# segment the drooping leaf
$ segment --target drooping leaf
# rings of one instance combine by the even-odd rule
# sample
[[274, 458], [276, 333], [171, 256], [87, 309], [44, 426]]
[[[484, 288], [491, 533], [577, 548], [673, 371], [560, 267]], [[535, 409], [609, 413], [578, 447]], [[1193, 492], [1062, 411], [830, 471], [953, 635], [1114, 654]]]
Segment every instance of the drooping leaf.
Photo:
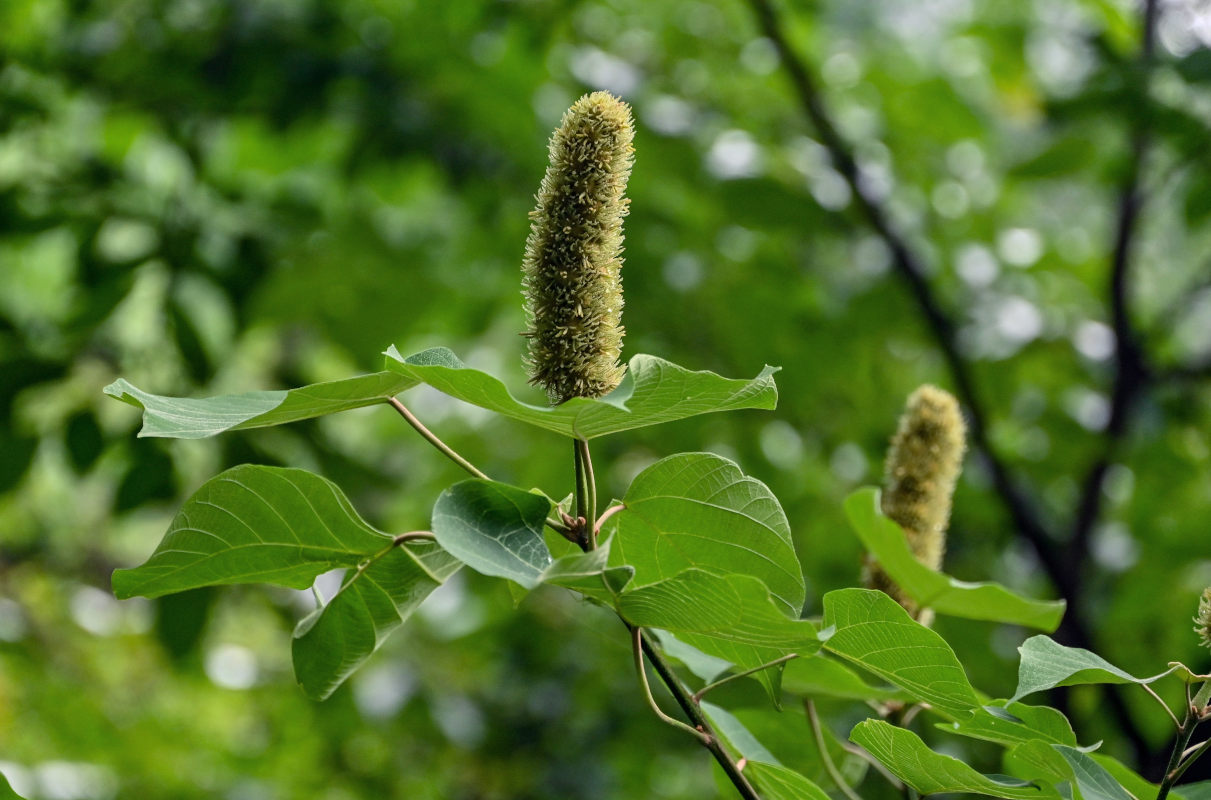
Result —
[[[826, 766], [805, 710], [801, 705], [795, 704], [780, 711], [766, 707], [746, 705], [729, 709], [731, 715], [775, 757], [777, 764], [799, 774], [829, 793], [841, 790]], [[850, 787], [858, 787], [868, 772], [869, 762], [861, 756], [847, 750], [824, 718], [820, 717], [820, 735], [829, 757], [843, 780]]]
[[667, 631], [654, 630], [655, 637], [658, 641], [664, 654], [682, 663], [692, 673], [706, 682], [712, 682], [734, 666], [731, 662], [708, 654], [688, 644]]
[[153, 597], [203, 586], [248, 583], [269, 583], [299, 589], [308, 588], [319, 574], [340, 567], [354, 567], [392, 545], [392, 537], [369, 526], [357, 514], [338, 487], [326, 479], [303, 470], [241, 464], [207, 481], [181, 508], [156, 551], [147, 562], [139, 567], [114, 571], [113, 588], [119, 599], [135, 596]]
[[433, 348], [404, 359], [393, 346], [385, 353], [387, 369], [427, 384], [451, 396], [518, 421], [570, 437], [587, 439], [711, 412], [750, 408], [773, 409], [777, 402], [777, 389], [772, 377], [778, 368], [766, 367], [752, 380], [727, 379], [707, 371], [694, 372], [654, 356], [636, 355], [630, 360], [627, 374], [619, 388], [601, 399], [575, 398], [554, 407], [518, 402], [498, 378], [465, 366], [448, 348]]
[[705, 715], [729, 749], [745, 759], [746, 763], [743, 774], [751, 781], [762, 797], [771, 800], [827, 800], [828, 796], [821, 788], [799, 773], [786, 767], [733, 715], [724, 709], [704, 701], [701, 706]]
[[325, 699], [375, 652], [390, 633], [400, 626], [428, 595], [460, 568], [460, 562], [435, 544], [415, 541], [376, 555], [356, 569], [348, 572], [338, 593], [327, 603], [301, 622], [293, 633], [292, 652], [296, 679], [308, 695], [315, 699]]
[[544, 571], [553, 561], [543, 538], [543, 528], [551, 503], [544, 497], [506, 484], [480, 479], [470, 479], [455, 484], [438, 497], [432, 513], [432, 531], [442, 547], [473, 569], [487, 575], [509, 579], [528, 589], [534, 588], [541, 580]]
[[783, 671], [783, 688], [790, 692], [807, 697], [831, 697], [844, 699], [884, 701], [910, 699], [906, 693], [893, 687], [871, 686], [846, 665], [822, 655], [815, 657], [801, 658], [790, 661]]
[[913, 620], [901, 606], [880, 590], [844, 589], [827, 593], [824, 598], [824, 629], [819, 633], [825, 649], [842, 657], [904, 689], [918, 700], [930, 703], [937, 711], [955, 719], [963, 718], [980, 705], [978, 698], [957, 658], [947, 643], [937, 633]]
[[615, 532], [611, 539], [611, 565], [629, 565], [635, 569], [634, 588], [672, 577], [690, 568], [718, 575], [744, 574], [762, 581], [788, 617], [797, 618], [804, 602], [805, 587], [787, 520], [776, 498], [763, 483], [744, 474], [734, 462], [710, 453], [682, 453], [662, 459], [641, 472], [633, 481], [623, 500], [625, 509], [617, 515]]
[[1018, 649], [1021, 656], [1019, 668], [1018, 685], [1014, 695], [1008, 702], [1012, 703], [1032, 693], [1062, 686], [1089, 684], [1118, 684], [1127, 683], [1146, 684], [1170, 674], [1177, 667], [1171, 666], [1169, 670], [1150, 677], [1138, 678], [1116, 667], [1088, 650], [1064, 646], [1043, 635], [1028, 638]]
[[1064, 601], [1041, 601], [1025, 598], [996, 583], [969, 583], [931, 569], [915, 558], [899, 525], [881, 513], [878, 488], [867, 487], [852, 493], [845, 501], [845, 511], [850, 522], [865, 547], [878, 561], [882, 568], [906, 594], [923, 607], [930, 607], [939, 613], [963, 618], [994, 621], [1023, 625], [1051, 632], [1057, 627], [1065, 609]]
[[1107, 770], [1088, 755], [1078, 749], [1064, 745], [1045, 743], [1041, 741], [1031, 741], [1016, 746], [1006, 754], [1006, 766], [1018, 774], [1034, 780], [1059, 784], [1068, 783], [1075, 784], [1078, 796], [1083, 800], [1137, 800]]
[[461, 565], [456, 559], [433, 543], [402, 543], [364, 523], [335, 484], [303, 470], [244, 465], [230, 469], [204, 484], [182, 507], [157, 550], [143, 566], [113, 573], [114, 593], [123, 598], [138, 595], [153, 597], [203, 586], [245, 583], [270, 583], [299, 589], [309, 587], [318, 575], [335, 568], [349, 568], [342, 590], [327, 604], [302, 622], [296, 631], [293, 650], [297, 678], [309, 696], [326, 697], [373, 652], [422, 600]]
[[418, 383], [414, 378], [386, 371], [351, 378], [314, 384], [290, 390], [261, 391], [199, 399], [159, 396], [142, 391], [121, 378], [103, 389], [106, 394], [143, 409], [143, 426], [138, 436], [198, 439], [213, 436], [227, 431], [274, 426], [381, 403]]
[[[1031, 706], [1021, 703], [1014, 703], [1011, 708], [1006, 708], [1005, 701], [997, 701], [993, 704], [978, 709], [969, 718], [947, 723], [939, 723], [937, 728], [971, 738], [994, 742], [1008, 746], [1034, 740], [1073, 746], [1077, 745], [1076, 737], [1067, 718], [1058, 710], [1044, 706]], [[989, 709], [1004, 709], [1009, 714], [997, 713]]]
[[933, 751], [912, 731], [892, 725], [882, 720], [868, 719], [855, 726], [850, 735], [850, 740], [866, 749], [900, 779], [923, 795], [938, 793], [974, 793], [1015, 800], [1027, 800], [1047, 796], [1040, 787], [1002, 776], [993, 776], [981, 774], [960, 760]]

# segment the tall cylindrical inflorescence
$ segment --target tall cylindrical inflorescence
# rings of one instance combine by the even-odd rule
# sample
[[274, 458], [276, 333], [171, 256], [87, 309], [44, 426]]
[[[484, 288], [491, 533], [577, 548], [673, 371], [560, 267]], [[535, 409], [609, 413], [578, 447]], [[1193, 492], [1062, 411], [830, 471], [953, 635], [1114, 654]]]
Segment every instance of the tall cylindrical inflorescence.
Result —
[[[934, 570], [941, 568], [953, 494], [965, 451], [965, 426], [957, 401], [950, 393], [926, 384], [911, 394], [888, 452], [882, 498], [882, 512], [903, 527], [910, 548], [917, 560]], [[866, 584], [888, 592], [918, 618], [921, 612], [875, 563], [867, 563]]]
[[529, 319], [527, 364], [531, 382], [544, 388], [555, 404], [576, 397], [600, 397], [617, 387], [626, 368], [619, 363], [624, 330], [620, 322], [623, 303], [621, 277], [623, 234], [622, 223], [630, 202], [623, 196], [633, 161], [633, 124], [629, 106], [605, 91], [584, 95], [566, 112], [549, 145], [550, 162], [538, 192], [523, 263], [526, 304]]

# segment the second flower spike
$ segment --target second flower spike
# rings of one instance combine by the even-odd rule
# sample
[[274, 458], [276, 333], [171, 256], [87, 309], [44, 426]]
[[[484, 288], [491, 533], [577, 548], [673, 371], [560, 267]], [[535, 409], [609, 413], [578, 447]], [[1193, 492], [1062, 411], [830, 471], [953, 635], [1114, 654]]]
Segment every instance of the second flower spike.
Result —
[[619, 363], [624, 330], [620, 322], [623, 303], [621, 280], [623, 233], [622, 225], [629, 203], [624, 194], [633, 159], [633, 124], [629, 106], [605, 91], [584, 95], [567, 111], [549, 143], [550, 162], [538, 193], [523, 263], [526, 305], [529, 318], [527, 363], [531, 382], [543, 387], [555, 404], [576, 397], [600, 397], [617, 387], [626, 368]]

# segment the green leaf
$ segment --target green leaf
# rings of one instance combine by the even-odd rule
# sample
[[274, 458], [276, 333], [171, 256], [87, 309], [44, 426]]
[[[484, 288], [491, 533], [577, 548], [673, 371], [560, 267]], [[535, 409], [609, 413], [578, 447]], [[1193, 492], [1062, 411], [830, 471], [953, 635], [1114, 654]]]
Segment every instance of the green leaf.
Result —
[[818, 786], [801, 774], [784, 766], [765, 746], [758, 741], [739, 719], [724, 709], [703, 701], [701, 708], [713, 727], [729, 748], [747, 761], [743, 773], [754, 785], [762, 797], [768, 800], [828, 800], [828, 795]]
[[1136, 800], [1133, 796], [1102, 766], [1085, 753], [1073, 747], [1035, 741], [1022, 744], [1012, 749], [1006, 756], [1006, 765], [1017, 773], [1054, 784], [1074, 783], [1080, 800]]
[[480, 479], [469, 479], [456, 484], [438, 496], [432, 514], [432, 528], [439, 545], [472, 568], [486, 575], [507, 578], [531, 590], [541, 582], [543, 573], [553, 561], [543, 537], [543, 528], [551, 504], [545, 497], [506, 484]]
[[294, 633], [292, 649], [296, 678], [307, 694], [316, 699], [325, 699], [377, 649], [391, 632], [401, 625], [429, 594], [461, 567], [460, 562], [433, 543], [416, 542], [403, 545], [377, 555], [347, 575], [339, 592], [327, 603], [301, 622]]
[[883, 569], [906, 594], [922, 606], [927, 606], [942, 614], [970, 619], [985, 620], [1023, 625], [1051, 632], [1058, 626], [1065, 608], [1064, 601], [1041, 601], [1025, 598], [996, 583], [974, 583], [964, 582], [929, 568], [914, 557], [901, 527], [880, 512], [879, 489], [868, 487], [852, 493], [845, 502], [845, 511], [850, 522], [866, 549], [876, 558]]
[[896, 688], [871, 686], [846, 665], [821, 655], [815, 657], [795, 659], [789, 662], [783, 671], [783, 686], [785, 690], [807, 697], [831, 697], [844, 699], [884, 701], [909, 699], [908, 695]]
[[138, 436], [199, 439], [230, 431], [279, 425], [380, 403], [417, 384], [415, 379], [387, 371], [352, 378], [314, 384], [290, 390], [262, 391], [200, 399], [168, 397], [146, 393], [121, 378], [103, 389], [106, 394], [143, 409], [143, 426]]
[[1138, 678], [1116, 667], [1088, 650], [1064, 646], [1043, 635], [1038, 635], [1026, 640], [1018, 649], [1021, 656], [1017, 688], [1014, 695], [1008, 702], [1012, 703], [1029, 694], [1061, 686], [1089, 684], [1120, 684], [1127, 683], [1146, 684], [1157, 680], [1173, 672], [1177, 666], [1151, 677]]
[[829, 795], [817, 785], [799, 773], [784, 767], [756, 761], [748, 763], [745, 773], [765, 800], [830, 800]]
[[844, 589], [827, 593], [824, 598], [824, 629], [819, 633], [825, 649], [842, 657], [904, 689], [917, 699], [929, 703], [938, 711], [952, 718], [963, 718], [980, 705], [976, 694], [951, 648], [937, 633], [913, 620], [901, 606], [880, 590]]
[[967, 737], [1012, 746], [1028, 741], [1039, 740], [1043, 742], [1077, 746], [1076, 737], [1067, 718], [1056, 709], [1044, 706], [1031, 706], [1015, 702], [1011, 708], [1006, 708], [1006, 701], [996, 701], [990, 708], [1005, 710], [1016, 719], [1006, 719], [1003, 714], [989, 712], [989, 707], [979, 708], [970, 718], [936, 725], [939, 729]]
[[618, 607], [623, 617], [634, 625], [667, 629], [705, 652], [722, 657], [743, 668], [752, 667], [771, 659], [763, 659], [755, 663], [743, 663], [701, 645], [697, 640], [702, 637], [755, 646], [769, 650], [773, 659], [791, 652], [813, 653], [820, 649], [815, 627], [809, 622], [787, 619], [772, 602], [768, 590], [760, 581], [745, 575], [720, 576], [692, 568], [673, 578], [623, 592], [619, 598]]
[[24, 800], [21, 796], [16, 793], [11, 787], [6, 777], [0, 772], [0, 800]]
[[414, 380], [423, 382], [449, 395], [515, 420], [570, 437], [589, 439], [631, 429], [677, 420], [705, 413], [748, 408], [773, 409], [777, 402], [777, 390], [772, 376], [778, 369], [766, 366], [753, 380], [727, 379], [707, 371], [695, 372], [653, 356], [637, 355], [630, 360], [627, 374], [619, 388], [601, 399], [575, 398], [554, 407], [529, 404], [516, 400], [500, 380], [479, 370], [468, 368], [447, 348], [434, 348], [404, 359], [393, 346], [385, 353], [387, 369]]
[[[768, 590], [760, 581], [745, 575], [719, 576], [699, 570], [687, 570], [676, 577], [624, 592], [618, 599], [618, 612], [633, 625], [669, 630], [687, 644], [709, 655], [724, 659], [741, 670], [752, 669], [794, 652], [809, 654], [819, 650], [815, 627], [809, 622], [788, 619], [771, 600]], [[780, 694], [780, 669], [770, 668], [752, 676], [764, 685], [772, 700], [777, 704]]]
[[1071, 747], [1059, 745], [1052, 745], [1055, 750], [1059, 752], [1068, 764], [1076, 781], [1082, 800], [1136, 800], [1103, 766], [1085, 753]]
[[868, 719], [855, 726], [850, 735], [850, 740], [866, 749], [900, 779], [923, 795], [938, 793], [972, 793], [1019, 800], [1038, 798], [1044, 794], [1039, 787], [1004, 777], [981, 774], [960, 760], [934, 752], [914, 733], [880, 720]]
[[369, 526], [356, 513], [338, 487], [326, 479], [303, 470], [241, 464], [207, 481], [183, 506], [170, 525], [164, 539], [148, 561], [137, 568], [114, 571], [113, 590], [120, 599], [135, 596], [153, 597], [203, 586], [251, 583], [269, 583], [297, 589], [308, 588], [319, 574], [341, 567], [354, 567], [392, 546], [392, 537]]
[[[1159, 790], [1159, 786], [1150, 782], [1114, 758], [1100, 753], [1088, 753], [1087, 756], [1108, 772], [1112, 778], [1116, 781], [1134, 797], [1140, 800], [1149, 800], [1156, 797]], [[1171, 790], [1170, 795], [1178, 800], [1194, 800], [1189, 791], [1195, 784], [1189, 784], [1177, 790]]]
[[656, 629], [649, 632], [654, 633], [665, 655], [683, 664], [690, 672], [707, 683], [713, 682], [734, 666], [731, 662], [708, 654], [686, 643], [667, 631]]
[[297, 679], [311, 697], [326, 697], [373, 652], [422, 600], [461, 565], [435, 544], [414, 542], [398, 546], [393, 537], [369, 526], [359, 517], [336, 485], [304, 470], [245, 465], [228, 470], [204, 484], [182, 507], [157, 550], [143, 566], [113, 573], [114, 594], [123, 598], [139, 595], [153, 597], [203, 586], [245, 583], [269, 583], [300, 589], [309, 587], [320, 574], [341, 566], [351, 569], [340, 592], [325, 606], [303, 621], [296, 630], [293, 651]]
[[539, 581], [569, 588], [611, 607], [615, 607], [618, 594], [631, 578], [633, 571], [628, 567], [609, 568], [607, 564], [609, 555], [609, 543], [605, 542], [601, 547], [586, 553], [576, 553], [556, 559], [542, 572]]
[[645, 469], [634, 479], [623, 500], [625, 509], [617, 515], [615, 532], [611, 539], [611, 565], [629, 565], [635, 569], [633, 588], [670, 578], [691, 568], [719, 575], [744, 574], [762, 581], [786, 615], [797, 620], [805, 598], [804, 582], [792, 540], [789, 524], [777, 500], [764, 483], [745, 475], [733, 461], [710, 453], [681, 453], [661, 460]]

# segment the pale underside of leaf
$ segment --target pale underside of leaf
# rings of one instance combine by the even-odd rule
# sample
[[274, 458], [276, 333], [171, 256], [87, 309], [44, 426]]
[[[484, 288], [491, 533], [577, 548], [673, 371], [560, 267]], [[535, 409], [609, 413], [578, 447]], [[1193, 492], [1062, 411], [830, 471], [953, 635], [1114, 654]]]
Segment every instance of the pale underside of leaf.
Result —
[[223, 432], [279, 425], [385, 402], [395, 395], [417, 384], [415, 379], [386, 371], [351, 378], [314, 384], [290, 390], [262, 391], [197, 399], [161, 396], [144, 392], [121, 378], [104, 388], [105, 393], [122, 401], [143, 409], [143, 426], [138, 436], [189, 439], [207, 438]]
[[1086, 684], [1120, 684], [1125, 683], [1148, 684], [1174, 672], [1181, 665], [1172, 664], [1168, 670], [1150, 677], [1138, 678], [1116, 667], [1092, 652], [1083, 649], [1064, 646], [1043, 635], [1028, 638], [1018, 649], [1021, 655], [1018, 686], [1010, 702], [1014, 702], [1032, 693], [1062, 686]]
[[387, 369], [427, 384], [451, 396], [515, 420], [570, 437], [587, 439], [712, 412], [740, 409], [773, 409], [777, 402], [777, 390], [772, 376], [778, 369], [767, 366], [752, 380], [727, 379], [707, 371], [694, 372], [654, 356], [636, 355], [630, 360], [627, 374], [619, 388], [603, 398], [574, 398], [554, 407], [518, 401], [498, 378], [468, 367], [446, 348], [435, 348], [405, 358], [392, 346], [385, 354]]
[[933, 608], [938, 613], [958, 617], [1018, 624], [1051, 632], [1057, 627], [1065, 609], [1064, 601], [1042, 601], [1026, 598], [996, 583], [974, 583], [961, 581], [924, 565], [912, 554], [903, 531], [898, 524], [882, 515], [879, 506], [879, 490], [870, 487], [853, 492], [845, 502], [845, 510], [852, 527], [858, 535], [867, 551], [876, 558], [880, 566], [895, 582], [899, 588], [921, 606]]

